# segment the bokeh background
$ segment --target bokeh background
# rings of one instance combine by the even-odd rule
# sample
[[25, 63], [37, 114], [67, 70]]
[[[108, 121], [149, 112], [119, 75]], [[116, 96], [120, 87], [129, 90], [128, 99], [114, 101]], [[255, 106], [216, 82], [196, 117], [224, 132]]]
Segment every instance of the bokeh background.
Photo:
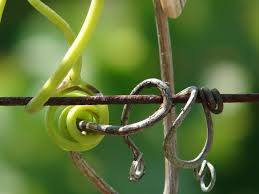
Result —
[[[259, 92], [259, 0], [253, 0], [216, 0], [212, 1], [196, 0], [188, 2], [183, 14], [178, 20], [169, 20], [172, 35], [176, 91], [191, 85], [216, 87], [223, 93]], [[84, 65], [82, 75], [85, 80], [99, 88], [107, 95], [128, 94], [137, 83], [147, 78], [160, 78], [158, 49], [153, 8], [151, 0], [134, 1], [130, 0], [110, 0], [106, 2], [101, 20], [94, 35], [84, 53]], [[72, 165], [66, 153], [58, 148], [49, 138], [44, 128], [44, 111], [33, 115], [27, 114], [23, 107], [0, 107], [0, 194], [52, 194], [56, 193], [71, 194], [98, 193]], [[32, 96], [54, 70], [68, 48], [63, 36], [54, 26], [32, 8], [27, 1], [12, 1], [8, 0], [0, 28], [0, 96]], [[255, 194], [259, 192], [258, 176], [259, 170], [259, 123], [258, 119], [259, 109], [258, 104], [226, 104], [224, 114], [213, 116], [215, 127], [215, 141], [208, 159], [217, 169], [217, 183], [212, 193], [217, 194], [225, 193], [232, 194]], [[162, 149], [162, 122], [142, 133], [135, 135], [134, 139], [144, 153], [147, 169], [145, 177], [139, 183], [129, 183], [128, 172], [132, 156], [120, 137], [106, 137], [98, 147], [84, 154], [88, 162], [115, 188], [122, 194], [143, 193], [162, 193], [163, 188], [164, 168]], [[193, 110], [179, 131], [179, 147], [182, 158], [191, 159], [201, 150], [205, 137], [205, 123], [201, 107], [196, 104]], [[47, 0], [45, 2], [67, 19], [74, 31], [78, 32], [91, 1]], [[199, 183], [194, 180], [192, 172], [183, 170], [180, 179], [180, 194], [201, 194]], [[151, 105], [140, 106], [133, 108], [131, 121], [139, 121], [158, 107]], [[111, 123], [118, 125], [122, 106], [110, 106]]]

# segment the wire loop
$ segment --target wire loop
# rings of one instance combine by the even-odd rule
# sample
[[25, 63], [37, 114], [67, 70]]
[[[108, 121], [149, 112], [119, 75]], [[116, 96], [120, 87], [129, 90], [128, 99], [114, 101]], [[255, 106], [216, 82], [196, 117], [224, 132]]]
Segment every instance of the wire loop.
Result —
[[198, 93], [198, 88], [193, 86], [186, 89], [177, 94], [178, 95], [189, 94], [190, 92], [190, 96], [189, 99], [184, 107], [181, 112], [176, 119], [173, 124], [170, 131], [168, 133], [165, 138], [164, 145], [165, 156], [166, 156], [168, 160], [172, 162], [175, 166], [179, 168], [183, 168], [192, 169], [198, 167], [206, 157], [211, 148], [213, 140], [213, 125], [211, 116], [210, 111], [207, 106], [204, 100], [202, 103], [205, 115], [207, 124], [207, 135], [205, 144], [202, 150], [199, 155], [195, 158], [191, 160], [184, 160], [180, 159], [177, 155], [177, 150], [176, 145], [172, 145], [171, 142], [173, 142], [174, 138], [177, 138], [176, 135], [177, 130], [180, 126], [190, 111], [192, 106], [194, 103], [197, 97]]
[[163, 98], [163, 101], [158, 110], [147, 118], [141, 121], [132, 124], [128, 124], [128, 119], [131, 105], [127, 104], [124, 106], [122, 114], [122, 126], [106, 125], [102, 125], [85, 121], [83, 121], [79, 122], [79, 127], [81, 131], [95, 132], [100, 134], [111, 135], [119, 135], [124, 136], [132, 134], [142, 130], [146, 128], [150, 127], [165, 117], [172, 107], [172, 99], [171, 92], [169, 86], [165, 83], [158, 79], [148, 79], [143, 81], [134, 88], [130, 95], [136, 95], [140, 93], [144, 88], [148, 87], [153, 86], [157, 87], [160, 91]]
[[[155, 79], [147, 79], [149, 80], [145, 80], [139, 84], [134, 88], [130, 94], [131, 95], [136, 95], [140, 93], [145, 87], [153, 86], [157, 87], [160, 91], [162, 95], [163, 99], [163, 102], [158, 110], [162, 109], [163, 110], [161, 116], [156, 122], [160, 120], [170, 111], [172, 107], [171, 97], [171, 92], [169, 86], [163, 82], [159, 80]], [[130, 169], [130, 180], [135, 181], [136, 181], [142, 178], [145, 172], [145, 165], [143, 157], [143, 155], [139, 149], [135, 144], [132, 139], [128, 136], [123, 136], [124, 140], [128, 146], [131, 151], [133, 155], [134, 161], [133, 159], [132, 165]], [[126, 104], [123, 109], [121, 119], [121, 123], [124, 127], [128, 124], [130, 109], [131, 111], [131, 106], [128, 104]], [[148, 119], [152, 118], [150, 116]], [[164, 90], [165, 92], [162, 91]]]
[[[216, 180], [216, 172], [214, 166], [210, 163], [208, 161], [204, 160], [199, 168], [194, 169], [194, 173], [195, 177], [199, 182], [200, 180], [200, 186], [202, 191], [205, 192], [210, 192], [213, 188], [215, 186]], [[205, 183], [205, 179], [206, 173], [206, 169], [208, 169], [210, 173], [210, 182], [207, 187]]]
[[102, 125], [85, 121], [79, 122], [79, 127], [81, 131], [93, 132], [101, 134], [110, 135], [119, 135], [123, 136], [125, 143], [127, 144], [133, 155], [133, 160], [132, 165], [130, 169], [130, 180], [135, 181], [140, 179], [144, 174], [145, 168], [143, 156], [138, 147], [134, 144], [133, 140], [129, 136], [129, 135], [137, 132], [149, 127], [153, 125], [165, 117], [172, 107], [172, 98], [170, 89], [168, 85], [160, 80], [152, 78], [154, 79], [148, 79], [143, 81], [134, 88], [130, 94], [131, 95], [136, 95], [140, 93], [143, 89], [147, 87], [154, 86], [159, 89], [163, 98], [163, 102], [162, 103], [157, 111], [147, 118], [141, 121], [132, 124], [128, 124], [130, 109], [131, 111], [131, 105], [128, 104], [124, 105], [121, 118], [121, 126], [107, 125]]
[[[184, 107], [174, 122], [170, 130], [166, 136], [164, 144], [164, 148], [167, 159], [173, 163], [173, 165], [179, 168], [187, 168], [194, 169], [196, 178], [200, 181], [200, 185], [203, 192], [210, 192], [213, 188], [215, 184], [216, 180], [216, 174], [215, 169], [212, 164], [206, 161], [205, 159], [208, 154], [210, 150], [212, 145], [214, 132], [213, 128], [213, 124], [210, 111], [216, 114], [222, 113], [223, 109], [223, 101], [220, 94], [217, 89], [208, 90], [210, 89], [203, 87], [199, 90], [195, 87], [189, 87], [176, 95], [184, 95], [190, 93], [189, 99]], [[190, 111], [191, 107], [199, 94], [201, 100], [207, 123], [207, 135], [206, 142], [202, 150], [198, 156], [192, 160], [183, 160], [177, 157], [177, 149], [175, 144], [173, 145], [170, 143], [175, 141], [177, 137], [176, 136], [177, 129], [178, 129]], [[205, 170], [206, 166], [209, 170], [211, 175], [211, 180], [208, 186], [206, 186], [205, 181], [206, 172]]]
[[128, 146], [130, 150], [131, 151], [133, 156], [133, 160], [130, 168], [129, 175], [129, 180], [132, 181], [137, 181], [141, 179], [144, 176], [145, 172], [145, 162], [143, 157], [143, 153], [140, 150], [136, 145], [132, 139], [128, 136], [123, 136], [124, 141]]
[[132, 161], [132, 164], [130, 168], [129, 175], [129, 180], [132, 181], [137, 181], [139, 180], [144, 176], [145, 172], [145, 165], [143, 157], [143, 154], [139, 154], [138, 158], [137, 159]]

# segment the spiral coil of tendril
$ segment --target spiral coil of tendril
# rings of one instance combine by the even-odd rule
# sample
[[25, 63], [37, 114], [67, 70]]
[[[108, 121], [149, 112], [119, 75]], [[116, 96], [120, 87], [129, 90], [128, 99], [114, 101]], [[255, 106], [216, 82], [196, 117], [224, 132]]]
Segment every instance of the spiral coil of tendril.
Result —
[[[70, 46], [58, 68], [50, 77], [44, 85], [26, 107], [27, 112], [35, 112], [41, 109], [46, 101], [52, 96], [75, 96], [103, 95], [99, 91], [92, 86], [85, 83], [81, 80], [80, 74], [82, 62], [82, 53], [85, 46], [88, 42], [93, 32], [100, 14], [104, 0], [92, 0], [87, 16], [78, 35], [75, 36], [69, 24], [58, 14], [40, 0], [27, 0], [33, 7], [57, 27], [64, 35]], [[104, 105], [85, 105], [81, 106], [52, 107], [47, 110], [46, 121], [47, 130], [50, 136], [63, 150], [70, 151], [84, 151], [94, 148], [103, 139], [103, 135], [94, 134], [94, 133], [81, 132], [77, 126], [77, 122], [81, 120], [103, 124], [108, 124], [109, 117], [108, 106]], [[0, 0], [0, 22], [2, 17], [3, 11], [7, 0]]]
[[[100, 143], [104, 136], [102, 135], [96, 134], [89, 132], [83, 132], [78, 129], [78, 124], [81, 120], [85, 120], [85, 121], [103, 124], [108, 124], [109, 120], [108, 105], [78, 105], [76, 106], [54, 107], [50, 107], [47, 112], [46, 117], [46, 123], [49, 135], [57, 145], [61, 148], [66, 151], [84, 151], [89, 150], [93, 148]], [[86, 84], [82, 84], [74, 86], [69, 84], [58, 89], [57, 96], [69, 96], [74, 97], [81, 96], [98, 95], [102, 95], [93, 87]], [[58, 112], [58, 119], [54, 119], [55, 117]]]

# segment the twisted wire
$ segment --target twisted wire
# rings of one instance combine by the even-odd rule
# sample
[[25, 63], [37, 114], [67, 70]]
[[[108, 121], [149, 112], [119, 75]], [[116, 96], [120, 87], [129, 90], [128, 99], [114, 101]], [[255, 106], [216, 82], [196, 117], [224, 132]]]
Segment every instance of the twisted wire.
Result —
[[223, 100], [219, 91], [215, 88], [211, 90], [210, 89], [206, 87], [203, 87], [199, 89], [199, 97], [200, 97], [203, 104], [206, 104], [207, 108], [213, 113], [215, 114], [219, 114], [223, 112], [224, 106]]

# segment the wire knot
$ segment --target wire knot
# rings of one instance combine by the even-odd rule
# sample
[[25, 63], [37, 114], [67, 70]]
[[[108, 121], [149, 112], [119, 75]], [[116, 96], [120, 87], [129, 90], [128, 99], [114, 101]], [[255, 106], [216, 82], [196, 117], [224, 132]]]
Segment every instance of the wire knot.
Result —
[[203, 104], [207, 106], [207, 107], [211, 112], [215, 114], [219, 114], [223, 112], [224, 105], [223, 100], [219, 91], [215, 88], [211, 90], [209, 88], [205, 87], [201, 87], [199, 90], [199, 96]]

